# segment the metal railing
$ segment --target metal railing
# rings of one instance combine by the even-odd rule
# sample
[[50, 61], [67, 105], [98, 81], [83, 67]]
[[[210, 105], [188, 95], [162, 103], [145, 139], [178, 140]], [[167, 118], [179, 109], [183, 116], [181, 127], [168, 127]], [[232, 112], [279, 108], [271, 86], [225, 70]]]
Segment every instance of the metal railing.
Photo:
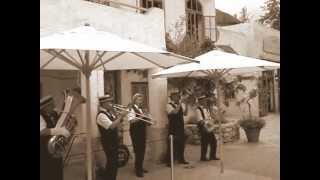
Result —
[[148, 9], [144, 8], [138, 6], [138, 3], [136, 3], [136, 6], [135, 6], [128, 4], [120, 2], [118, 2], [111, 0], [85, 0], [87, 1], [100, 4], [108, 6], [111, 6], [111, 4], [117, 5], [124, 7], [130, 8], [135, 10], [138, 13], [143, 13], [148, 11]]

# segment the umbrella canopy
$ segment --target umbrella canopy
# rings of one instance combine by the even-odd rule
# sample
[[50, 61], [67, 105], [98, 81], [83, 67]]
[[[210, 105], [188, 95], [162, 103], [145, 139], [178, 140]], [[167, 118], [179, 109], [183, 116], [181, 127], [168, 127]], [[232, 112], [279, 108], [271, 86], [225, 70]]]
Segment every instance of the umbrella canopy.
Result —
[[[189, 58], [178, 55], [140, 43], [117, 36], [108, 32], [98, 31], [88, 25], [63, 32], [45, 36], [40, 38], [40, 49], [47, 53], [40, 52], [41, 59], [40, 64], [40, 69], [60, 69], [83, 70], [83, 66], [87, 66], [87, 71], [91, 71], [97, 69], [113, 70], [124, 69], [146, 69], [158, 67], [164, 68], [187, 62], [196, 62]], [[87, 52], [89, 57], [89, 62], [85, 62], [83, 52]], [[53, 61], [57, 57], [64, 61]]]
[[263, 60], [247, 57], [215, 50], [214, 50], [194, 58], [200, 61], [200, 63], [191, 63], [180, 65], [175, 66], [159, 72], [153, 75], [153, 77], [179, 77], [190, 76], [194, 77], [201, 76], [207, 76], [209, 71], [216, 70], [224, 71], [230, 74], [238, 74], [252, 72], [257, 71], [270, 70], [280, 68], [280, 64]]
[[[272, 62], [251, 58], [225, 52], [214, 50], [194, 58], [200, 61], [200, 63], [191, 63], [180, 65], [175, 66], [151, 75], [155, 78], [156, 77], [168, 78], [169, 77], [193, 77], [206, 76], [214, 81], [217, 88], [217, 103], [219, 123], [219, 137], [220, 159], [221, 173], [224, 173], [224, 168], [222, 154], [222, 143], [223, 141], [221, 121], [222, 121], [221, 106], [221, 91], [219, 83], [219, 80], [223, 77], [228, 74], [238, 74], [258, 71], [269, 70], [280, 68], [280, 64]], [[210, 108], [210, 114], [213, 118], [213, 113]]]
[[107, 32], [98, 31], [91, 27], [87, 26], [83, 26], [75, 29], [50, 35], [43, 35], [44, 33], [40, 34], [40, 69], [74, 70], [78, 70], [87, 77], [85, 83], [86, 91], [86, 125], [87, 131], [86, 152], [87, 162], [86, 160], [87, 175], [87, 179], [90, 180], [94, 178], [93, 164], [92, 159], [92, 148], [91, 115], [90, 79], [91, 71], [98, 69], [111, 70], [140, 69], [159, 68], [166, 68], [178, 64], [190, 62], [197, 62], [192, 59], [167, 52], [167, 51], [151, 47], [143, 44], [119, 37]]

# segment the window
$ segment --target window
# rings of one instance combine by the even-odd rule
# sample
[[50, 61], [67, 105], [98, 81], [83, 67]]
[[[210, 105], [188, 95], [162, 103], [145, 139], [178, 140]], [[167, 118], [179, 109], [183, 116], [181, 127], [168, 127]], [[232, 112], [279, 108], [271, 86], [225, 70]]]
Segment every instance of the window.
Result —
[[162, 5], [162, 0], [141, 0], [140, 3], [141, 3], [141, 7], [146, 8], [151, 8], [155, 7], [163, 9], [161, 8], [163, 8]]
[[194, 40], [201, 41], [204, 33], [204, 25], [202, 11], [202, 7], [198, 0], [188, 0], [186, 5], [187, 25], [187, 35], [188, 35]]
[[101, 0], [86, 0], [88, 1], [95, 2], [96, 3], [105, 5], [110, 6], [110, 2], [109, 1]]

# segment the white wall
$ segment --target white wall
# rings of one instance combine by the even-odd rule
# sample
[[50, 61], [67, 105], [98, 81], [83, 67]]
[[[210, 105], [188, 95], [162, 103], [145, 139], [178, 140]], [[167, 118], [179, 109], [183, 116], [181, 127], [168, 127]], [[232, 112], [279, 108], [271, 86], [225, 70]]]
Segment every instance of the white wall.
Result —
[[[237, 117], [241, 117], [244, 115], [248, 115], [248, 107], [246, 103], [243, 103], [240, 107], [236, 105], [237, 101], [241, 100], [244, 97], [248, 97], [248, 93], [253, 89], [257, 89], [257, 82], [258, 82], [257, 78], [262, 74], [259, 72], [255, 73], [251, 73], [243, 74], [245, 76], [254, 76], [257, 79], [252, 80], [243, 80], [241, 83], [246, 86], [247, 89], [246, 92], [241, 92], [240, 90], [239, 94], [237, 94], [235, 99], [230, 100], [229, 105], [227, 108], [224, 104], [223, 107], [225, 111], [226, 109], [226, 116]], [[253, 116], [259, 116], [259, 98], [258, 96], [251, 100], [251, 111]]]
[[[230, 26], [218, 27], [220, 35], [216, 44], [219, 45], [227, 45], [231, 47], [242, 56], [257, 58], [261, 58], [280, 62], [280, 32], [271, 28], [259, 24], [255, 22], [245, 23]], [[236, 115], [240, 113], [237, 107], [236, 107], [233, 102], [227, 111], [228, 115]], [[259, 102], [257, 97], [253, 103], [254, 109], [253, 108], [254, 114], [259, 115]], [[250, 82], [246, 82], [249, 92], [251, 88], [256, 88], [256, 81], [252, 81]], [[279, 106], [279, 102], [277, 92], [277, 88], [278, 86], [275, 82], [275, 88], [276, 110]]]
[[218, 27], [220, 34], [220, 36], [216, 44], [219, 45], [229, 45], [233, 48], [240, 53], [240, 55], [257, 58], [261, 58], [261, 56], [270, 57], [270, 60], [276, 60], [280, 62], [280, 31], [262, 25], [255, 22], [245, 23], [229, 26]]
[[[177, 43], [179, 43], [179, 41], [181, 41], [185, 34], [186, 30], [186, 26], [185, 22], [186, 14], [185, 7], [186, 5], [185, 0], [163, 0], [165, 5], [164, 9], [165, 13], [165, 21], [166, 32], [169, 33], [171, 39]], [[183, 25], [179, 27], [179, 30], [177, 30], [176, 25], [177, 23], [181, 23], [179, 22], [183, 22]], [[178, 34], [181, 33], [181, 35]]]
[[241, 55], [246, 56], [249, 42], [248, 43], [247, 37], [244, 33], [240, 32], [236, 32], [231, 30], [220, 28], [218, 28], [219, 32], [218, 40], [216, 44], [217, 45], [227, 45], [231, 47], [237, 52]]
[[55, 1], [51, 0], [42, 0], [40, 4], [40, 28], [45, 32], [51, 32], [64, 30], [74, 28], [88, 23], [99, 30], [111, 32], [123, 37], [131, 39], [160, 48], [165, 48], [165, 44], [163, 10], [157, 8], [153, 8], [145, 14], [141, 14], [107, 6], [81, 0], [59, 0]]

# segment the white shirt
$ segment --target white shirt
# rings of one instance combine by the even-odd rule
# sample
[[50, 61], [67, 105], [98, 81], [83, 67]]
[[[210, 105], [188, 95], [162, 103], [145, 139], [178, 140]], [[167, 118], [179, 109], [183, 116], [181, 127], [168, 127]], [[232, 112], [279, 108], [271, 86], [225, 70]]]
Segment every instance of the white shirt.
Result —
[[205, 120], [210, 120], [211, 119], [210, 112], [207, 108], [205, 108], [202, 106], [200, 106], [203, 111], [204, 115], [204, 119], [203, 117], [200, 110], [197, 108], [196, 113], [197, 113], [197, 117], [198, 121]]
[[193, 123], [195, 122], [193, 121], [197, 119], [197, 111], [196, 113], [197, 106], [191, 105], [185, 105], [188, 106], [188, 111], [186, 115], [184, 115], [184, 120], [186, 124]]
[[[173, 104], [177, 107], [179, 105], [173, 102], [171, 102], [167, 104], [167, 108], [165, 109], [167, 109], [167, 113], [170, 114], [174, 113], [172, 112], [174, 109], [172, 105], [170, 104]], [[183, 103], [181, 103], [182, 110], [184, 111], [185, 110], [185, 106], [187, 106]]]
[[[109, 129], [112, 123], [112, 122], [107, 115], [103, 113], [99, 113], [97, 117], [97, 124], [101, 125], [103, 128], [108, 129]], [[102, 109], [102, 110], [110, 115], [115, 118], [115, 116], [113, 114], [109, 113], [104, 109]]]
[[[128, 113], [127, 118], [129, 122], [135, 119], [136, 118], [136, 114], [133, 108], [129, 109], [130, 112]], [[142, 109], [137, 106], [136, 104], [132, 105], [137, 109], [138, 109], [139, 113], [142, 114], [143, 114], [143, 113]]]
[[47, 125], [45, 121], [41, 115], [40, 116], [40, 132], [48, 127], [47, 126]]

